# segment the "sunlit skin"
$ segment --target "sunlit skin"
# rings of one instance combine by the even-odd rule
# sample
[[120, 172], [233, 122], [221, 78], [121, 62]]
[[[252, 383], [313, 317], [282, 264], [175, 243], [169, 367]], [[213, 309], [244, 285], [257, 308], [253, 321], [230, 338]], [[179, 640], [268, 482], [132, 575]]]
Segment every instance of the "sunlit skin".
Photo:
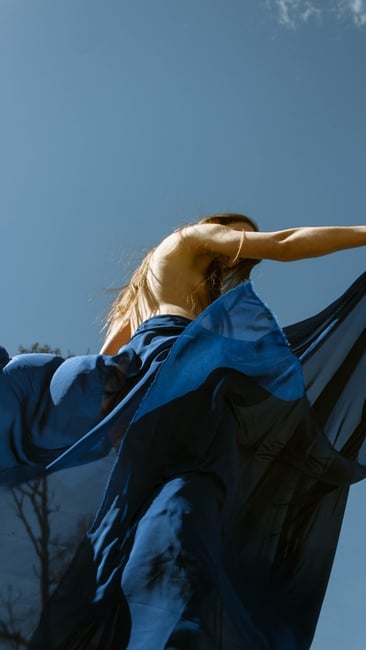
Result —
[[[366, 226], [332, 227], [315, 227], [297, 228], [272, 232], [257, 232], [247, 223], [234, 221], [225, 225], [211, 224], [199, 224], [187, 227], [168, 236], [157, 247], [152, 258], [150, 268], [150, 285], [159, 306], [152, 314], [147, 306], [143, 311], [143, 321], [154, 315], [161, 314], [181, 315], [194, 320], [200, 310], [198, 306], [193, 312], [190, 298], [199, 285], [205, 291], [204, 280], [207, 269], [212, 260], [218, 257], [229, 266], [243, 258], [262, 259], [270, 259], [280, 261], [290, 261], [325, 255], [339, 250], [366, 245]], [[101, 349], [102, 354], [114, 354], [130, 339], [139, 323], [122, 327], [117, 320], [112, 327]], [[206, 304], [203, 295], [201, 305]]]
[[[151, 270], [150, 285], [153, 290], [160, 308], [153, 314], [147, 310], [144, 315], [144, 321], [152, 316], [166, 314], [184, 316], [192, 320], [198, 315], [199, 311], [191, 312], [188, 298], [198, 286], [202, 284], [202, 292], [204, 292], [204, 280], [207, 268], [216, 254], [210, 250], [199, 250], [186, 241], [183, 232], [183, 237], [178, 233], [173, 233], [161, 242], [155, 251], [151, 263]], [[117, 322], [109, 334], [101, 350], [102, 354], [115, 354], [123, 344], [127, 343], [134, 332], [129, 324], [121, 329]], [[105, 388], [106, 392], [102, 401], [102, 409], [105, 414], [109, 411], [114, 402], [114, 393], [113, 376]], [[248, 223], [234, 223], [219, 227], [231, 231], [240, 232], [244, 230], [254, 230]], [[235, 256], [239, 259], [238, 252], [238, 242], [234, 256], [220, 256], [223, 262], [230, 266]]]
[[[298, 228], [272, 232], [257, 232], [246, 222], [229, 222], [225, 225], [211, 224], [197, 224], [171, 234], [158, 245], [151, 260], [149, 283], [159, 307], [152, 312], [147, 305], [143, 305], [142, 320], [146, 320], [152, 316], [165, 314], [185, 316], [193, 321], [205, 306], [205, 280], [207, 269], [213, 259], [219, 258], [224, 265], [232, 266], [243, 258], [289, 261], [325, 255], [339, 250], [366, 245], [366, 226]], [[128, 324], [122, 327], [117, 320], [112, 326], [101, 349], [102, 354], [116, 354], [122, 345], [126, 344], [140, 323]], [[106, 385], [106, 391], [102, 404], [103, 413], [108, 412], [113, 404], [110, 395], [114, 389], [114, 385]], [[191, 298], [193, 291], [198, 299], [193, 311]]]
[[[218, 254], [215, 250], [210, 248], [209, 236], [202, 244], [201, 228], [205, 230], [203, 236], [212, 232], [221, 234], [225, 231], [230, 234], [235, 234], [229, 249], [233, 251], [233, 255], [219, 255], [228, 265], [235, 257], [239, 260], [238, 251], [241, 241], [241, 236], [237, 234], [244, 230], [254, 232], [249, 223], [231, 222], [224, 226], [210, 224], [193, 226], [171, 234], [158, 245], [151, 261], [150, 285], [159, 305], [159, 309], [152, 314], [147, 308], [144, 314], [144, 321], [154, 315], [168, 314], [184, 316], [193, 320], [200, 312], [196, 309], [193, 313], [189, 298], [200, 284], [204, 293], [204, 280], [207, 269], [211, 262]], [[109, 333], [102, 347], [100, 352], [104, 354], [115, 354], [122, 345], [126, 343], [133, 334], [139, 323], [133, 328], [129, 325], [121, 330], [117, 321]], [[194, 240], [198, 233], [197, 242]], [[203, 295], [201, 302], [204, 303]]]

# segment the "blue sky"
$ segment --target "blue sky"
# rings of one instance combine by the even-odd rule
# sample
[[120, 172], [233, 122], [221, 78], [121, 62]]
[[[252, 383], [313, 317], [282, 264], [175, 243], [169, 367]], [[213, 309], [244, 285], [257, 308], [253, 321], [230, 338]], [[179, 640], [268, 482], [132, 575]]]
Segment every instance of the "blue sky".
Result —
[[[211, 212], [239, 211], [251, 214], [265, 231], [299, 225], [355, 224], [365, 222], [366, 129], [366, 0], [307, 1], [303, 0], [79, 0], [0, 0], [0, 163], [1, 289], [3, 297], [2, 342], [14, 355], [19, 344], [46, 343], [79, 354], [97, 351], [101, 342], [100, 325], [111, 296], [105, 290], [122, 284], [144, 253], [173, 228]], [[333, 575], [313, 650], [361, 650], [365, 592], [362, 551], [366, 535], [364, 486], [354, 489]], [[360, 249], [320, 259], [289, 264], [263, 263], [254, 274], [255, 288], [272, 307], [283, 325], [313, 314], [337, 296], [364, 269], [365, 251]]]

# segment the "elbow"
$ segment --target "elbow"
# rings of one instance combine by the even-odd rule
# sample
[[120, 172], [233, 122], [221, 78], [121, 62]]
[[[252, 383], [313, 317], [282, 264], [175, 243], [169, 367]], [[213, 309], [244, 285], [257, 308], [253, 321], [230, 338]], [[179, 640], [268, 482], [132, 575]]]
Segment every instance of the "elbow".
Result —
[[300, 239], [296, 230], [280, 233], [280, 235], [275, 243], [276, 259], [279, 261], [287, 262], [300, 260], [313, 255], [309, 255], [310, 246], [309, 245], [309, 240], [304, 238], [304, 236]]
[[292, 246], [292, 242], [287, 239], [280, 239], [273, 243], [273, 248], [271, 258], [277, 261], [287, 262], [292, 261], [296, 259], [296, 252]]

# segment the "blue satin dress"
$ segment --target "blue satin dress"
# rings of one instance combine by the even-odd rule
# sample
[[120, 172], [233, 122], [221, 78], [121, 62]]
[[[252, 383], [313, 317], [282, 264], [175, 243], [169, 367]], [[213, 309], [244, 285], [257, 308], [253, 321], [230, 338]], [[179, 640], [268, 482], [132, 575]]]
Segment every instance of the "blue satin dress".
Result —
[[[119, 451], [103, 499], [92, 526], [46, 608], [29, 646], [33, 650], [307, 650], [310, 646], [329, 577], [350, 484], [365, 477], [365, 375], [366, 273], [338, 300], [316, 316], [283, 330], [248, 281], [221, 297], [192, 322], [177, 316], [156, 316], [143, 323], [127, 345], [114, 356], [96, 355], [65, 360], [53, 355], [22, 355], [11, 360], [1, 350], [0, 399], [1, 423], [0, 483], [10, 487], [35, 476], [98, 459], [119, 443]], [[104, 385], [114, 379], [116, 407], [104, 418], [101, 410]]]

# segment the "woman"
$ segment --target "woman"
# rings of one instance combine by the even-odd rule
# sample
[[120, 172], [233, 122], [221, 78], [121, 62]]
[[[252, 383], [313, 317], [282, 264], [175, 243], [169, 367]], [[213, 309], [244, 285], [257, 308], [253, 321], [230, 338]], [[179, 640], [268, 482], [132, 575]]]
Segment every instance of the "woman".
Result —
[[1, 482], [10, 484], [36, 474], [48, 463], [47, 472], [87, 461], [106, 453], [113, 443], [120, 450], [96, 520], [45, 611], [30, 646], [32, 650], [120, 649], [178, 650], [213, 649], [248, 650], [304, 650], [310, 646], [334, 554], [349, 484], [366, 476], [362, 458], [365, 426], [359, 374], [364, 372], [365, 278], [360, 279], [346, 294], [318, 316], [287, 329], [292, 350], [280, 327], [245, 279], [260, 258], [286, 261], [325, 254], [366, 244], [366, 227], [302, 228], [272, 233], [259, 233], [254, 222], [240, 214], [213, 215], [171, 235], [151, 251], [113, 305], [102, 355], [65, 361], [57, 358], [14, 360], [3, 367], [4, 380], [17, 388], [19, 401], [30, 403], [23, 377], [31, 375], [33, 400], [38, 388], [41, 404], [28, 416], [28, 436], [23, 435], [20, 423], [13, 423]]
[[248, 277], [252, 266], [262, 258], [280, 261], [291, 261], [323, 255], [347, 248], [366, 245], [366, 226], [346, 227], [298, 228], [274, 232], [259, 232], [254, 221], [243, 215], [230, 213], [207, 217], [195, 225], [180, 229], [164, 239], [156, 249], [152, 249], [134, 275], [127, 290], [123, 289], [119, 295], [109, 316], [110, 330], [100, 353], [115, 354], [141, 323], [156, 314], [174, 314], [193, 319], [211, 302], [220, 295], [223, 276], [231, 275], [231, 288]]

